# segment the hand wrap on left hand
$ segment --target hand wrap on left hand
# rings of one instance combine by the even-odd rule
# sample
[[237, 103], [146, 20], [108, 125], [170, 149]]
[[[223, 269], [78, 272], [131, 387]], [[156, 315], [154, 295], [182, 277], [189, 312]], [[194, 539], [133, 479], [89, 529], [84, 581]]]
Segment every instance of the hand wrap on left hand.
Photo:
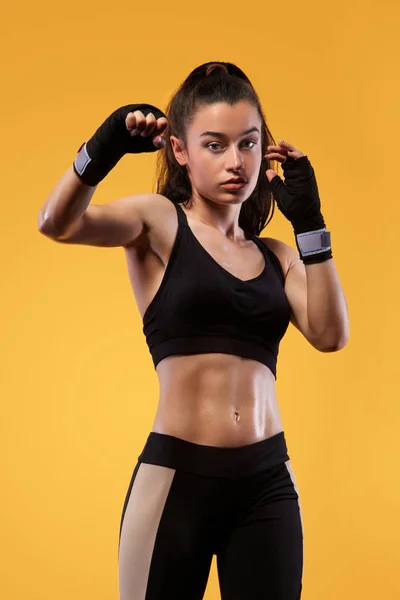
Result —
[[330, 232], [327, 231], [321, 211], [321, 205], [314, 170], [307, 156], [296, 158], [288, 156], [282, 164], [285, 180], [284, 182], [277, 174], [270, 182], [271, 188], [279, 209], [293, 225], [297, 247], [301, 258], [305, 264], [320, 263], [333, 257], [330, 244]]

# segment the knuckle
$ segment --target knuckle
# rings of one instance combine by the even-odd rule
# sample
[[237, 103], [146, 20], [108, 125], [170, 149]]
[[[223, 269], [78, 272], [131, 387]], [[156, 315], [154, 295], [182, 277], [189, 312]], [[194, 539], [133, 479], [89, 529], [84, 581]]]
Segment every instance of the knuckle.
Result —
[[155, 117], [153, 113], [148, 113], [143, 124], [143, 128], [141, 132], [142, 137], [143, 136], [149, 136], [153, 130], [155, 125], [156, 121]]
[[142, 112], [140, 111], [135, 111], [134, 116], [135, 114], [136, 120], [136, 127], [138, 128], [142, 128], [144, 125], [145, 127], [145, 118]]

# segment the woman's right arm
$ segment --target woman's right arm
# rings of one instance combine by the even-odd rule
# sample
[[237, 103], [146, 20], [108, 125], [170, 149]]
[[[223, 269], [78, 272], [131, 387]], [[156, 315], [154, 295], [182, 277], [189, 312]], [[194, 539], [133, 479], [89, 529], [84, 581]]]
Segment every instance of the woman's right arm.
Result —
[[153, 152], [165, 146], [165, 139], [160, 135], [167, 128], [167, 120], [160, 110], [150, 105], [142, 104], [122, 107], [112, 113], [87, 143], [81, 146], [77, 159], [58, 181], [38, 214], [38, 228], [41, 233], [58, 242], [105, 246], [130, 246], [143, 231], [149, 204], [153, 207], [155, 197], [164, 198], [158, 194], [146, 194], [129, 196], [101, 205], [89, 204], [98, 184], [125, 153]]

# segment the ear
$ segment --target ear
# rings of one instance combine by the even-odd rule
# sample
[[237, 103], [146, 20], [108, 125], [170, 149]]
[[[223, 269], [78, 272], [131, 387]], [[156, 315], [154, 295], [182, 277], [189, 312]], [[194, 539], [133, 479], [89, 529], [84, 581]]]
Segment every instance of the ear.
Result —
[[175, 136], [170, 136], [170, 141], [172, 148], [174, 154], [177, 161], [181, 166], [185, 166], [187, 163], [187, 155], [184, 144], [183, 140], [180, 139]]

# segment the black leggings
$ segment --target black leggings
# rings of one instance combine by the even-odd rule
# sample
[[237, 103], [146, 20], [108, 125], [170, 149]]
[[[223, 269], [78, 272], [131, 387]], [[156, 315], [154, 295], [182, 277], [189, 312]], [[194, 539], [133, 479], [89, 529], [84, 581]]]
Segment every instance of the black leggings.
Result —
[[284, 431], [262, 441], [241, 447], [219, 447], [200, 445], [172, 436], [151, 431], [133, 472], [122, 512], [118, 552], [120, 600], [202, 600], [206, 588], [213, 555], [216, 555], [221, 600], [299, 600], [301, 596], [303, 563], [303, 534], [299, 498], [291, 474]]

